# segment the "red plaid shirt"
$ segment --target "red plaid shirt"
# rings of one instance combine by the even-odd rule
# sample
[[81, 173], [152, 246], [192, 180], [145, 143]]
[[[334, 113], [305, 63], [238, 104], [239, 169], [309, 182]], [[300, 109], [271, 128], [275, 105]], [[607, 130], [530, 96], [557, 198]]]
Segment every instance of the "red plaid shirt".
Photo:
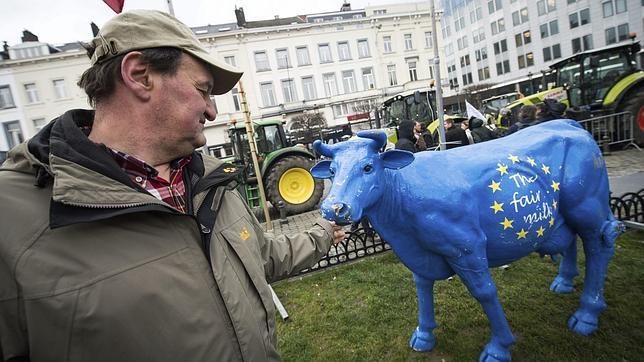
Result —
[[158, 171], [153, 167], [141, 160], [131, 155], [115, 150], [111, 149], [114, 159], [120, 167], [132, 180], [158, 199], [165, 202], [177, 210], [184, 213], [186, 212], [186, 191], [183, 179], [183, 172], [184, 166], [190, 162], [191, 156], [184, 157], [171, 162], [170, 181], [166, 180], [158, 176]]

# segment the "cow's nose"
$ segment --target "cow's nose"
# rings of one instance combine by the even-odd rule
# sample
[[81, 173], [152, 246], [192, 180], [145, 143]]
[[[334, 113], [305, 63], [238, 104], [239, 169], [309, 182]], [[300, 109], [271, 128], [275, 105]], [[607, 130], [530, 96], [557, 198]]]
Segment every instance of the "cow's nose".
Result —
[[346, 221], [350, 221], [351, 217], [351, 210], [350, 206], [349, 206], [344, 203], [335, 203], [331, 206], [335, 214], [336, 218], [341, 220], [343, 219]]

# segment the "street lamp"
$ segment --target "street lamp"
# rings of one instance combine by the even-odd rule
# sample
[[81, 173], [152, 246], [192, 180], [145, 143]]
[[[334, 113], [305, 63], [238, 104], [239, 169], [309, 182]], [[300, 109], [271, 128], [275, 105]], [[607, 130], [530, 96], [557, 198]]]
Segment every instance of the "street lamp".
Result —
[[532, 79], [533, 74], [532, 73], [530, 70], [527, 75], [529, 80], [529, 87], [530, 85], [529, 93], [530, 95], [534, 93], [534, 85]]

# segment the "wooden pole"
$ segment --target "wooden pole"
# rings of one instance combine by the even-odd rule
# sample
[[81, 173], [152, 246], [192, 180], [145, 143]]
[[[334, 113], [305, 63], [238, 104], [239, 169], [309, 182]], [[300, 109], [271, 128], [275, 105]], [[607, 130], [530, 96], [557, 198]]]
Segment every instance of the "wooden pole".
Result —
[[245, 125], [254, 169], [257, 180], [260, 196], [266, 221], [266, 227], [267, 231], [272, 231], [273, 229], [269, 213], [268, 206], [266, 199], [262, 177], [257, 156], [257, 149], [255, 141], [254, 130], [245, 92], [243, 86], [241, 79], [238, 83], [239, 87], [239, 95], [240, 93], [242, 107], [245, 118]]

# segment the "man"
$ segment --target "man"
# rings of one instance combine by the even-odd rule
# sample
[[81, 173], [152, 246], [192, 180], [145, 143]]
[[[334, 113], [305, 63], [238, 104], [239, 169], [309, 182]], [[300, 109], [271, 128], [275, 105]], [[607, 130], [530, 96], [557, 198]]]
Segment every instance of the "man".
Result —
[[395, 148], [408, 151], [413, 153], [426, 150], [426, 148], [423, 139], [422, 145], [419, 141], [418, 136], [416, 132], [416, 125], [418, 122], [407, 120], [403, 120], [398, 126], [398, 140], [395, 145]]
[[445, 133], [446, 145], [446, 149], [450, 149], [462, 146], [469, 145], [469, 140], [465, 132], [460, 126], [455, 126], [454, 121], [451, 117], [449, 118], [445, 117], [444, 121]]
[[217, 117], [209, 95], [223, 94], [234, 86], [242, 74], [212, 58], [187, 27], [165, 13], [140, 10], [124, 13], [109, 21], [87, 48], [92, 64], [79, 81], [95, 111], [73, 110], [54, 120], [31, 140], [14, 148], [0, 171], [2, 216], [0, 220], [0, 352], [1, 360], [61, 361], [66, 360], [103, 361], [186, 361], [277, 360], [274, 309], [268, 281], [311, 266], [345, 235], [339, 228], [322, 219], [309, 231], [301, 234], [276, 236], [264, 233], [235, 189], [236, 167], [193, 151], [205, 144], [204, 123]]

